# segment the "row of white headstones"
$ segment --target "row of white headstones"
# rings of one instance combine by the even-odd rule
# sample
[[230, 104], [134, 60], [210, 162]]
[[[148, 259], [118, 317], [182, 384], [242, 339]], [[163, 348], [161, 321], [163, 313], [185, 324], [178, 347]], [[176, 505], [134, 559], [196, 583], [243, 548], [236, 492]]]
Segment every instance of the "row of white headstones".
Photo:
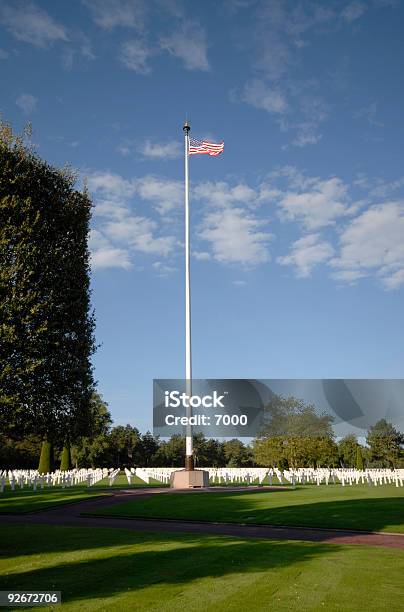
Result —
[[[227, 468], [202, 468], [209, 473], [209, 483], [216, 484], [262, 484], [267, 477], [269, 485], [278, 484], [339, 484], [343, 485], [366, 484], [374, 486], [386, 484], [393, 484], [397, 487], [404, 486], [404, 469], [374, 469], [360, 470], [344, 468], [335, 469], [321, 468], [301, 468], [282, 471], [277, 468]], [[181, 468], [133, 468], [129, 470], [125, 467], [125, 474], [129, 485], [135, 475], [147, 484], [154, 480], [166, 484], [170, 482], [171, 473]]]
[[33, 491], [42, 490], [46, 487], [53, 487], [58, 486], [64, 488], [85, 484], [90, 488], [102, 480], [108, 478], [110, 486], [113, 485], [120, 470], [112, 468], [108, 469], [106, 468], [86, 469], [82, 468], [65, 471], [57, 471], [45, 474], [41, 474], [36, 470], [0, 470], [0, 493], [5, 490], [7, 484], [13, 492], [17, 489], [32, 488]]
[[[266, 478], [269, 485], [284, 484], [294, 485], [299, 484], [341, 484], [342, 486], [358, 484], [366, 484], [374, 486], [394, 483], [396, 487], [404, 486], [404, 469], [373, 469], [361, 470], [342, 468], [337, 469], [319, 468], [301, 468], [282, 471], [277, 468], [202, 468], [209, 473], [209, 484], [235, 485], [242, 484], [263, 484]], [[34, 491], [57, 486], [64, 488], [85, 484], [90, 488], [106, 478], [110, 487], [114, 484], [119, 473], [119, 468], [104, 468], [86, 469], [82, 468], [65, 471], [57, 471], [46, 474], [41, 474], [36, 470], [0, 470], [0, 493], [8, 484], [12, 491], [19, 489], [30, 488]], [[128, 484], [132, 484], [132, 480], [136, 477], [147, 484], [157, 481], [167, 485], [170, 481], [171, 474], [181, 468], [146, 468], [124, 468]]]

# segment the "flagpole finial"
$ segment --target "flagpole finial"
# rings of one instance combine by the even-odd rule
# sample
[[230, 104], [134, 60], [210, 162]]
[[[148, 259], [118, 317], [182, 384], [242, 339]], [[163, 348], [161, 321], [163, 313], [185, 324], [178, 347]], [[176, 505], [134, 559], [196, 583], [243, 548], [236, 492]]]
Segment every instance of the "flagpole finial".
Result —
[[190, 131], [190, 126], [187, 120], [186, 120], [183, 127], [183, 131], [187, 133]]

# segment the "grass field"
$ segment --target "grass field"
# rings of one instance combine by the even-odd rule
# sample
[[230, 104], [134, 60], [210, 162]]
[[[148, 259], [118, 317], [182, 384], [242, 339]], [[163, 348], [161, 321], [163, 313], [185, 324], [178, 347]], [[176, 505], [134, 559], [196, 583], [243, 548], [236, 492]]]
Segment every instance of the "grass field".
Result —
[[109, 509], [102, 509], [102, 515], [133, 517], [184, 519], [192, 520], [301, 526], [331, 528], [339, 528], [404, 533], [404, 488], [386, 485], [378, 487], [371, 487], [364, 485], [342, 487], [338, 485], [320, 486], [297, 486], [295, 490], [261, 491], [235, 493], [225, 492], [185, 494], [168, 494], [162, 499], [158, 496], [126, 502]]
[[42, 510], [63, 504], [76, 502], [106, 494], [100, 490], [95, 491], [80, 487], [75, 487], [64, 489], [56, 487], [49, 489], [39, 490], [35, 492], [28, 489], [24, 490], [6, 491], [0, 494], [0, 515], [6, 513], [14, 513], [18, 514]]
[[158, 481], [154, 481], [147, 486], [143, 481], [136, 477], [132, 479], [132, 484], [128, 485], [125, 475], [120, 473], [113, 484], [110, 488], [108, 479], [104, 479], [90, 488], [85, 484], [78, 486], [63, 488], [58, 486], [41, 489], [40, 488], [35, 492], [31, 489], [20, 489], [16, 487], [15, 491], [11, 491], [9, 486], [6, 487], [3, 493], [0, 493], [0, 514], [9, 513], [24, 513], [41, 510], [63, 504], [76, 502], [93, 497], [103, 495], [107, 495], [109, 489], [149, 487], [162, 486]]
[[131, 482], [130, 486], [124, 473], [125, 472], [120, 472], [117, 477], [113, 485], [110, 487], [108, 478], [101, 480], [98, 484], [93, 485], [92, 489], [107, 488], [113, 488], [111, 489], [120, 488], [134, 488], [154, 486], [163, 487], [169, 486], [162, 483], [156, 480], [151, 479], [151, 483], [147, 484], [142, 480], [136, 476], [132, 476]]
[[258, 541], [239, 538], [131, 532], [127, 530], [46, 526], [21, 526], [0, 526], [0, 590], [62, 590], [63, 610], [102, 610], [171, 612], [188, 611], [295, 611], [375, 611], [401, 610], [404, 594], [404, 551], [374, 547], [327, 545], [319, 543]]

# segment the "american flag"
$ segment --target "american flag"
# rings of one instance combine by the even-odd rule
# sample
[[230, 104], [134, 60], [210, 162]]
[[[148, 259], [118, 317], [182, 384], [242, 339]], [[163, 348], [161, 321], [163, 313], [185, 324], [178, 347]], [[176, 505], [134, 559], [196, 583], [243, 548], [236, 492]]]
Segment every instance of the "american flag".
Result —
[[214, 143], [206, 141], [199, 141], [191, 137], [189, 139], [189, 155], [203, 154], [207, 154], [211, 156], [216, 156], [223, 152], [224, 148], [224, 142], [218, 143]]

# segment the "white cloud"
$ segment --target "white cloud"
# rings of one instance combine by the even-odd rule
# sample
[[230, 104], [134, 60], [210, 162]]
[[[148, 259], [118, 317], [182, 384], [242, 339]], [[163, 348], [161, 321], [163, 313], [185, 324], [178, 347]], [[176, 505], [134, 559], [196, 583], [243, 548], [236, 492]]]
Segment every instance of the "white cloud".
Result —
[[181, 59], [184, 63], [186, 69], [191, 70], [199, 70], [206, 71], [211, 70], [207, 56], [207, 47], [205, 31], [197, 24], [188, 22], [179, 30], [167, 37], [161, 39], [160, 44], [162, 49], [167, 51], [172, 55]]
[[206, 181], [200, 183], [195, 186], [192, 192], [193, 196], [206, 202], [213, 207], [221, 207], [235, 203], [243, 204], [248, 206], [255, 207], [259, 205], [261, 194], [247, 185], [240, 183], [232, 187], [226, 181], [218, 181], [214, 182]]
[[128, 246], [132, 249], [145, 253], [166, 256], [172, 251], [175, 242], [173, 237], [169, 236], [165, 237], [159, 237], [155, 235], [157, 228], [157, 223], [149, 219], [131, 214], [120, 220], [110, 221], [103, 225], [103, 231], [108, 238], [115, 242]]
[[170, 189], [170, 181], [162, 179], [158, 180], [151, 177], [145, 177], [141, 179], [126, 179], [117, 174], [109, 172], [95, 172], [88, 177], [88, 189], [94, 194], [95, 202], [95, 217], [97, 221], [96, 238], [102, 237], [106, 241], [97, 249], [93, 250], [93, 259], [99, 267], [116, 263], [115, 267], [127, 267], [134, 252], [166, 257], [174, 250], [176, 240], [174, 236], [161, 236], [158, 223], [152, 219], [135, 213], [132, 201], [136, 195], [139, 199], [153, 201], [155, 210], [167, 205], [164, 194], [164, 189], [168, 198], [173, 197], [173, 193]]
[[169, 266], [161, 261], [157, 261], [152, 264], [152, 266], [158, 273], [158, 275], [163, 277], [178, 271], [177, 267]]
[[106, 268], [117, 268], [130, 269], [133, 265], [130, 259], [130, 255], [128, 250], [113, 247], [110, 241], [98, 230], [92, 229], [89, 238], [89, 246], [91, 254], [91, 265], [94, 270]]
[[[286, 180], [289, 189], [292, 188], [295, 190], [301, 191], [309, 189], [314, 184], [320, 180], [319, 178], [308, 177], [302, 172], [295, 167], [290, 165], [286, 165], [277, 168], [269, 174], [269, 179], [273, 182], [282, 180]], [[278, 196], [283, 192], [278, 190]]]
[[232, 283], [233, 285], [241, 287], [241, 286], [245, 286], [246, 285], [246, 281], [242, 280], [233, 280]]
[[296, 63], [296, 52], [305, 46], [304, 36], [311, 30], [320, 29], [333, 22], [336, 16], [334, 9], [329, 6], [323, 6], [312, 3], [289, 3], [276, 0], [267, 0], [266, 2], [258, 5], [254, 30], [251, 37], [257, 48], [258, 57], [255, 63], [267, 78], [276, 81], [283, 77], [290, 67]]
[[91, 43], [87, 36], [83, 32], [77, 31], [71, 34], [72, 42], [76, 47], [69, 46], [65, 47], [61, 56], [62, 65], [64, 69], [70, 71], [72, 68], [76, 58], [83, 58], [88, 61], [96, 59]]
[[319, 127], [329, 118], [324, 99], [312, 93], [319, 87], [319, 83], [312, 79], [302, 81], [296, 78], [296, 66], [301, 74], [302, 51], [310, 42], [309, 35], [329, 32], [341, 25], [337, 9], [328, 3], [298, 2], [278, 0], [267, 0], [252, 7], [253, 25], [247, 36], [252, 53], [253, 70], [258, 78], [247, 83], [239, 97], [242, 101], [275, 115], [282, 132], [290, 131], [293, 136], [282, 148], [296, 147], [300, 148], [317, 144], [322, 138]]
[[303, 237], [299, 239], [292, 244], [291, 251], [289, 255], [278, 257], [276, 261], [282, 265], [288, 265], [295, 266], [296, 270], [296, 276], [300, 278], [310, 277], [313, 267], [330, 259], [335, 252], [331, 244], [325, 241], [322, 241], [319, 234], [315, 233]]
[[267, 79], [276, 82], [280, 80], [285, 74], [289, 68], [294, 63], [293, 52], [293, 48], [288, 41], [282, 40], [277, 32], [268, 32], [257, 59], [257, 66]]
[[331, 260], [330, 264], [337, 272], [333, 276], [338, 275], [342, 281], [344, 275], [367, 275], [374, 271], [380, 278], [386, 289], [392, 289], [404, 284], [404, 201], [399, 202], [389, 202], [372, 206], [350, 222], [340, 236], [340, 251], [338, 256]]
[[261, 80], [256, 79], [248, 83], [247, 83], [242, 94], [242, 100], [256, 108], [265, 110], [270, 113], [284, 113], [287, 111], [288, 107], [286, 99], [283, 93], [278, 88], [269, 87]]
[[4, 24], [17, 40], [23, 41], [39, 47], [45, 47], [57, 41], [68, 41], [67, 33], [64, 27], [56, 22], [46, 11], [32, 3], [21, 3], [13, 5], [5, 4], [0, 5], [0, 23]]
[[322, 134], [318, 133], [317, 129], [318, 127], [316, 123], [312, 122], [306, 122], [302, 121], [298, 126], [297, 133], [296, 137], [292, 140], [291, 145], [300, 148], [304, 147], [308, 145], [313, 145], [318, 143], [322, 138]]
[[4, 60], [8, 58], [9, 57], [9, 53], [5, 50], [0, 48], [0, 60]]
[[154, 204], [155, 209], [162, 215], [166, 214], [177, 207], [183, 200], [183, 186], [182, 182], [153, 176], [146, 176], [136, 180], [135, 184], [138, 193], [143, 200], [150, 201]]
[[88, 60], [92, 60], [96, 59], [96, 55], [94, 54], [92, 45], [90, 41], [87, 36], [83, 33], [78, 33], [77, 36], [81, 55]]
[[30, 94], [26, 94], [24, 93], [19, 96], [16, 100], [16, 105], [21, 109], [24, 114], [29, 115], [35, 111], [37, 107], [38, 99], [34, 96]]
[[404, 187], [404, 177], [400, 177], [400, 178], [393, 181], [378, 181], [375, 187], [372, 187], [369, 192], [369, 196], [370, 195], [375, 198], [385, 198], [392, 195], [397, 191]]
[[214, 259], [222, 263], [240, 263], [245, 266], [251, 266], [267, 262], [270, 258], [268, 244], [272, 236], [270, 233], [263, 231], [263, 227], [268, 222], [257, 218], [254, 212], [267, 198], [267, 194], [261, 190], [255, 190], [244, 184], [239, 184], [232, 186], [222, 180], [215, 182], [203, 182], [196, 185], [192, 191], [192, 197], [201, 201], [204, 211], [198, 233], [199, 238], [210, 243], [211, 252]]
[[211, 259], [210, 253], [205, 251], [194, 251], [193, 250], [192, 255], [196, 260], [201, 261], [206, 261]]
[[314, 80], [286, 82], [283, 86], [285, 101], [287, 95], [288, 103], [285, 112], [281, 113], [277, 118], [277, 122], [282, 132], [290, 132], [295, 134], [293, 140], [282, 147], [283, 149], [287, 149], [292, 146], [300, 148], [318, 143], [322, 139], [322, 135], [319, 130], [322, 123], [326, 121], [328, 117], [328, 106], [322, 97], [314, 93], [318, 87], [318, 83]]
[[180, 157], [182, 153], [182, 146], [178, 141], [174, 141], [166, 143], [153, 143], [149, 140], [147, 140], [139, 146], [138, 150], [144, 157], [152, 159], [175, 159]]
[[242, 101], [256, 108], [264, 110], [274, 115], [282, 132], [291, 132], [296, 134], [293, 140], [288, 144], [283, 146], [284, 149], [294, 146], [299, 148], [315, 144], [321, 140], [322, 135], [319, 131], [320, 126], [328, 117], [328, 108], [323, 98], [312, 92], [319, 86], [316, 82], [311, 80], [300, 82], [295, 81], [291, 82], [285, 81], [281, 87], [279, 83], [268, 85], [264, 80], [258, 79], [247, 82], [240, 95], [235, 91], [230, 92], [230, 99], [234, 102]]
[[367, 10], [367, 6], [362, 2], [355, 0], [349, 4], [345, 7], [341, 14], [342, 18], [349, 23], [353, 22], [360, 18]]
[[125, 179], [119, 175], [111, 172], [94, 172], [88, 176], [88, 186], [91, 191], [101, 195], [104, 198], [108, 198], [114, 200], [126, 200], [135, 194], [136, 190], [134, 181]]
[[331, 276], [335, 280], [350, 284], [352, 284], [357, 280], [362, 277], [367, 276], [358, 270], [341, 270], [339, 271], [333, 272]]
[[404, 267], [400, 269], [383, 278], [384, 287], [389, 290], [398, 288], [404, 284]]
[[107, 172], [95, 172], [88, 177], [89, 190], [97, 194], [99, 203], [96, 208], [99, 214], [114, 215], [117, 206], [121, 207], [129, 199], [137, 195], [143, 200], [152, 202], [156, 211], [163, 215], [177, 207], [183, 198], [183, 182], [150, 175], [141, 178], [128, 180], [115, 173]]
[[143, 0], [84, 0], [84, 5], [90, 9], [94, 22], [101, 28], [108, 30], [118, 27], [124, 27], [138, 29], [142, 29], [144, 25], [145, 13], [146, 6]]
[[353, 182], [354, 185], [360, 189], [367, 192], [367, 197], [373, 200], [377, 200], [379, 204], [380, 201], [388, 198], [391, 200], [395, 195], [399, 191], [404, 187], [404, 175], [394, 180], [387, 180], [386, 178], [376, 177], [372, 178], [363, 173], [358, 173], [356, 178]]
[[[404, 199], [370, 205], [376, 193], [383, 196], [399, 190], [404, 184], [402, 177], [394, 181], [388, 182], [368, 179], [366, 175], [361, 175], [353, 182], [353, 186], [367, 191], [365, 199], [353, 202], [348, 191], [348, 185], [337, 177], [326, 179], [306, 176], [293, 167], [285, 166], [272, 172], [260, 189], [269, 202], [276, 201], [283, 221], [299, 221], [305, 230], [311, 230], [310, 235], [304, 235], [291, 245], [289, 254], [277, 257], [278, 264], [295, 266], [297, 275], [301, 277], [309, 276], [313, 266], [326, 263], [331, 269], [331, 277], [338, 282], [351, 284], [364, 277], [372, 275], [379, 279], [385, 289], [393, 289], [404, 284]], [[329, 241], [323, 238], [316, 230], [329, 226], [335, 231], [339, 246], [334, 248]]]
[[141, 74], [147, 74], [152, 70], [148, 64], [148, 60], [151, 54], [150, 50], [144, 41], [138, 40], [125, 41], [121, 46], [120, 61], [129, 69]]
[[349, 206], [347, 187], [340, 178], [334, 177], [326, 180], [316, 179], [311, 179], [305, 190], [299, 191], [285, 191], [280, 197], [278, 202], [281, 220], [300, 221], [307, 229], [312, 230], [335, 223], [336, 218], [353, 213], [354, 208]]
[[268, 262], [270, 258], [268, 244], [272, 235], [261, 230], [265, 221], [259, 220], [243, 208], [232, 206], [228, 206], [222, 209], [210, 212], [205, 215], [198, 234], [201, 239], [210, 243], [214, 259], [222, 263], [239, 263], [246, 266], [252, 266]]
[[96, 217], [112, 219], [121, 219], [129, 214], [129, 209], [125, 202], [126, 201], [122, 201], [111, 199], [102, 199], [97, 198], [94, 211], [94, 216]]

